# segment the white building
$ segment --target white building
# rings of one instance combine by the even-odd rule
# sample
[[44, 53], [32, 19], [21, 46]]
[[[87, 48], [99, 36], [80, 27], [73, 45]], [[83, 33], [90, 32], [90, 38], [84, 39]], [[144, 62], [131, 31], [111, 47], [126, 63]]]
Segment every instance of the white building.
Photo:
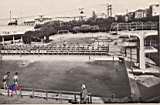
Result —
[[135, 18], [138, 19], [147, 17], [147, 10], [141, 9], [137, 9], [139, 10], [135, 11]]
[[36, 22], [33, 18], [32, 20], [25, 20], [24, 23], [25, 26], [34, 26]]
[[22, 41], [22, 35], [27, 31], [34, 31], [34, 27], [28, 26], [0, 26], [0, 41], [1, 39], [0, 43], [2, 44], [9, 43], [14, 42], [12, 43]]
[[29, 26], [33, 26], [37, 24], [44, 24], [46, 22], [52, 21], [52, 18], [45, 16], [39, 16], [33, 19], [29, 19], [24, 21], [24, 25]]
[[9, 35], [23, 33], [23, 34], [27, 31], [34, 31], [34, 27], [30, 26], [0, 26], [0, 35]]
[[160, 5], [158, 4], [152, 4], [154, 5], [150, 5], [151, 13], [152, 16], [155, 16], [160, 15]]

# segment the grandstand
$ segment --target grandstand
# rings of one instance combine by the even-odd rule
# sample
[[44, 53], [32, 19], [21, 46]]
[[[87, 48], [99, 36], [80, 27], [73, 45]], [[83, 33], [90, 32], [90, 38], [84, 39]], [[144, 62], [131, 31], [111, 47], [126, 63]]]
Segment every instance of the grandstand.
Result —
[[[35, 44], [11, 44], [3, 45], [2, 47], [1, 54], [4, 55], [32, 55], [36, 54], [45, 55], [107, 55], [109, 51], [109, 46], [102, 40], [95, 40], [89, 41], [92, 39], [90, 38], [86, 39], [88, 40], [76, 39], [81, 41], [78, 42], [72, 39], [66, 40], [68, 41], [56, 42], [52, 42], [48, 44], [39, 44], [41, 45]], [[99, 43], [94, 43], [97, 42]]]
[[35, 54], [54, 55], [60, 55], [58, 54], [63, 55], [63, 54], [66, 55], [107, 55], [108, 50], [109, 52], [108, 46], [101, 46], [95, 47], [90, 45], [76, 46], [76, 45], [65, 47], [67, 46], [49, 46], [51, 45], [45, 46], [38, 46], [22, 45], [6, 45], [2, 47], [1, 53], [2, 55], [19, 54], [25, 55], [26, 54], [32, 54], [30, 55]]

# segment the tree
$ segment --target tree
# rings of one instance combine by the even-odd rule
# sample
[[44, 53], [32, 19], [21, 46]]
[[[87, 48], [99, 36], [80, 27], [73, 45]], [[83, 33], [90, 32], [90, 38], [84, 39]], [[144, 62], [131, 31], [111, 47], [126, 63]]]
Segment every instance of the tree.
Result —
[[29, 31], [25, 32], [25, 33], [22, 37], [24, 43], [27, 44], [31, 44], [31, 35], [33, 35], [34, 31]]

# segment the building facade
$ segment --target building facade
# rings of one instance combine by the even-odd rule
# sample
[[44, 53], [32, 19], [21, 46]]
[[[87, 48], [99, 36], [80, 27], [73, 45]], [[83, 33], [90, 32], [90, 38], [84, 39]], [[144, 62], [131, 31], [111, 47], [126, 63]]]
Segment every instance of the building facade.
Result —
[[135, 11], [135, 19], [139, 19], [147, 17], [147, 10], [145, 9], [139, 9]]
[[154, 5], [150, 5], [149, 9], [150, 9], [151, 16], [156, 16], [160, 15], [160, 5], [158, 4], [152, 4]]
[[128, 18], [128, 22], [129, 21], [133, 20], [135, 16], [135, 12], [130, 12], [126, 14], [126, 17]]

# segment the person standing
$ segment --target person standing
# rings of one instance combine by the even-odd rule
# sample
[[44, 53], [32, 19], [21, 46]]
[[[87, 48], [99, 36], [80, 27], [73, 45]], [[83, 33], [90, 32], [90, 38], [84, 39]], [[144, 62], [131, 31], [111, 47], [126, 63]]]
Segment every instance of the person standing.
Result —
[[81, 92], [81, 102], [79, 103], [84, 104], [88, 103], [88, 92], [86, 88], [86, 85], [84, 84], [82, 84], [81, 89], [82, 89]]
[[10, 90], [9, 92], [10, 80], [10, 72], [7, 72], [3, 77], [3, 86], [6, 91], [7, 91], [8, 97], [10, 92]]
[[9, 80], [10, 72], [7, 72], [3, 77], [3, 87], [6, 91], [8, 89], [9, 85]]
[[11, 95], [12, 97], [14, 93], [17, 95], [18, 81], [18, 72], [16, 72], [13, 77], [12, 80], [11, 84], [9, 86], [9, 90], [11, 91]]
[[15, 72], [14, 76], [13, 77], [13, 81], [16, 86], [18, 86], [18, 81], [19, 77], [18, 76], [18, 72]]
[[18, 83], [19, 77], [18, 76], [18, 72], [15, 72], [14, 76], [13, 77], [13, 82], [12, 89], [12, 93], [14, 90], [17, 95], [17, 91], [19, 84]]

